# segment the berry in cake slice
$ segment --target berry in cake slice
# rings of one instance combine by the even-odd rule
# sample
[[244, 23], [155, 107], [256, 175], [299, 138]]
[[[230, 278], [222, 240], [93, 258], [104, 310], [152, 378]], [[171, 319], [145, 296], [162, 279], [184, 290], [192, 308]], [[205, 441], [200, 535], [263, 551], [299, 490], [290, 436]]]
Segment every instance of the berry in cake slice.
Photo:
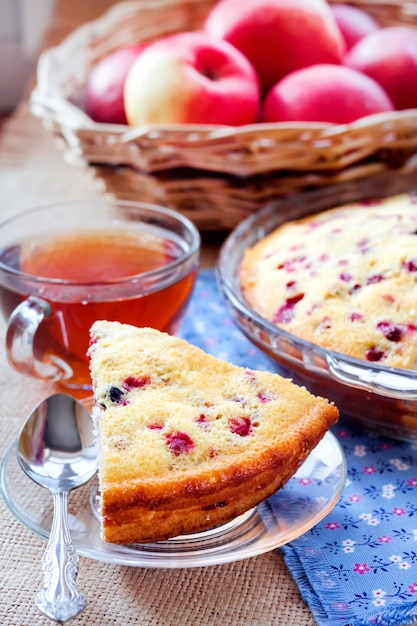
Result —
[[338, 409], [325, 399], [313, 396], [306, 390], [275, 374], [237, 367], [214, 357], [180, 339], [150, 328], [139, 328], [114, 322], [98, 321], [92, 327], [89, 355], [95, 402], [93, 413], [99, 444], [99, 470], [103, 540], [116, 543], [146, 543], [203, 530], [231, 520], [264, 500], [287, 482], [338, 417]]

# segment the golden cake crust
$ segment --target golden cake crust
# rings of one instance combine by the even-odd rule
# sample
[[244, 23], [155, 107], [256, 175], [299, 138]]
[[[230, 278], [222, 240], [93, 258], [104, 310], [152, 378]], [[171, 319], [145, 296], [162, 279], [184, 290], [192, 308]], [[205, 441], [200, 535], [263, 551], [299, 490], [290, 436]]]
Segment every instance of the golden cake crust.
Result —
[[105, 540], [116, 543], [149, 542], [198, 531], [229, 521], [271, 495], [291, 477], [338, 417], [338, 410], [326, 400], [312, 396], [308, 391], [275, 374], [240, 368], [215, 358], [182, 340], [151, 329], [140, 329], [114, 322], [96, 322], [92, 329], [92, 343], [89, 353], [96, 404], [95, 414], [99, 439], [100, 459], [99, 469], [102, 509], [102, 535]]
[[284, 224], [246, 251], [242, 262], [240, 276], [242, 292], [250, 306], [268, 320], [287, 331], [312, 343], [350, 356], [387, 366], [416, 369], [417, 362], [417, 198], [411, 194], [404, 194], [368, 203], [354, 203], [326, 211]]

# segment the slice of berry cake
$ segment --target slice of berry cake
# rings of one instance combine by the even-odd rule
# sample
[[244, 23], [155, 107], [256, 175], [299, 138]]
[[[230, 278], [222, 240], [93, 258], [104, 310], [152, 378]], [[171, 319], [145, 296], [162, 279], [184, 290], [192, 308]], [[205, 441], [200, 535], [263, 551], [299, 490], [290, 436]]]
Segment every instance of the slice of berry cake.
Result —
[[354, 203], [286, 223], [245, 251], [240, 274], [242, 293], [250, 306], [268, 320], [289, 332], [310, 342], [353, 357], [387, 366], [411, 369], [417, 368], [417, 196], [409, 194], [401, 194], [387, 199], [364, 203]]
[[254, 506], [280, 488], [294, 473], [338, 417], [338, 410], [325, 399], [315, 397], [306, 390], [275, 374], [237, 367], [214, 357], [180, 339], [149, 328], [142, 329], [116, 322], [97, 321], [92, 327], [89, 354], [95, 401], [93, 413], [98, 433], [100, 455], [99, 472], [102, 513], [102, 536], [105, 541], [117, 543], [146, 543], [202, 530], [228, 521]]

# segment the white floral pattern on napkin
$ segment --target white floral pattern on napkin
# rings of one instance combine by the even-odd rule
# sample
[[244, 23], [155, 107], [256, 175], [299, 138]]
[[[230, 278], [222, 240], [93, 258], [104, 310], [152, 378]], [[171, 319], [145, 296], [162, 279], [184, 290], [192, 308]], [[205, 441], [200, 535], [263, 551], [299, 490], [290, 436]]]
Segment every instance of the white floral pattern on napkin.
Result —
[[386, 626], [411, 623], [411, 619], [417, 617], [417, 444], [380, 438], [349, 430], [340, 425], [333, 430], [344, 450], [348, 465], [348, 479], [340, 502], [326, 518], [308, 533], [283, 548], [287, 564], [312, 612], [320, 626], [346, 625], [357, 626], [379, 624]]

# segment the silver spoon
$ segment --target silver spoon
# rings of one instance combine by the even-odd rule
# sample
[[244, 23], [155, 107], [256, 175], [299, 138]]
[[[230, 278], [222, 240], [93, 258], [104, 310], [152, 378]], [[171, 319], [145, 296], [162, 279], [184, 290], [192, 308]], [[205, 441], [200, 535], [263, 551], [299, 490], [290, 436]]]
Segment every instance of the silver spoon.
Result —
[[96, 452], [92, 420], [87, 410], [77, 401], [67, 394], [58, 393], [51, 396], [39, 404], [27, 419], [20, 432], [17, 449], [17, 458], [24, 472], [38, 484], [47, 488], [52, 492], [54, 505], [53, 521], [49, 539], [42, 561], [44, 576], [44, 587], [35, 597], [35, 603], [39, 609], [49, 617], [59, 622], [64, 622], [76, 616], [85, 608], [87, 601], [76, 585], [79, 560], [72, 543], [68, 523], [67, 504], [69, 491], [87, 482], [96, 473]]

